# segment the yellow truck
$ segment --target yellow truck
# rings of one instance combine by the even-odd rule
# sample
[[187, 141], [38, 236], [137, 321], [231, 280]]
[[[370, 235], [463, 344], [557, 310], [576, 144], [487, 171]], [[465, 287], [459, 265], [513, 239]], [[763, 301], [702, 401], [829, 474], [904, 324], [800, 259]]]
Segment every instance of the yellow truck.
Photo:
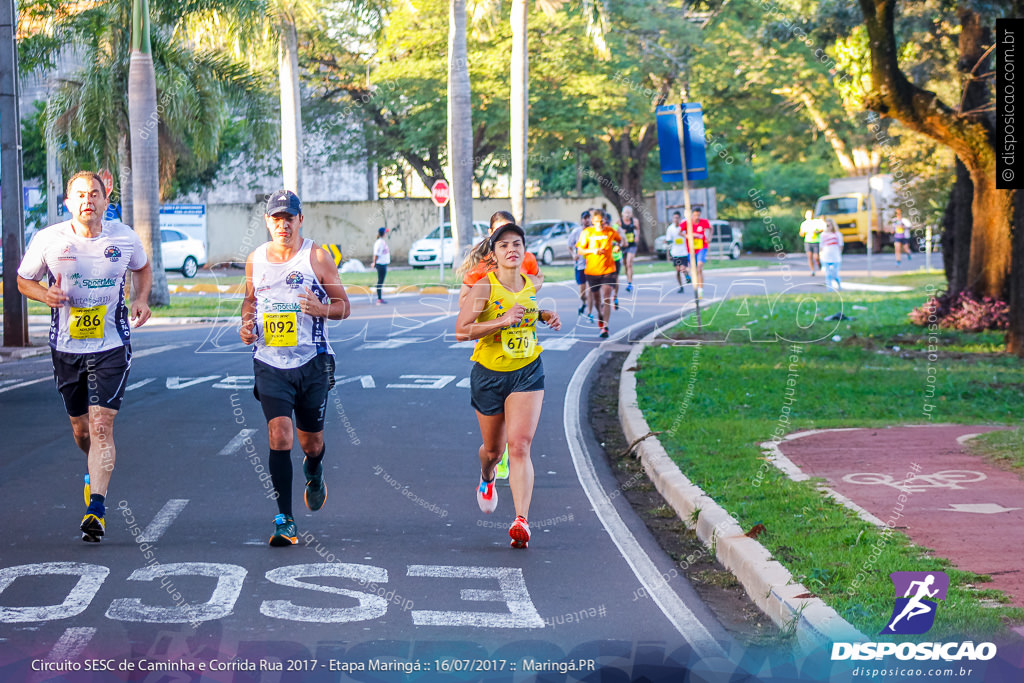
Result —
[[878, 252], [886, 245], [892, 243], [892, 234], [889, 222], [889, 209], [894, 203], [894, 194], [892, 186], [892, 176], [887, 174], [829, 179], [829, 194], [818, 198], [814, 211], [814, 218], [833, 219], [843, 236], [845, 243], [857, 242], [867, 246], [870, 225], [872, 251]]

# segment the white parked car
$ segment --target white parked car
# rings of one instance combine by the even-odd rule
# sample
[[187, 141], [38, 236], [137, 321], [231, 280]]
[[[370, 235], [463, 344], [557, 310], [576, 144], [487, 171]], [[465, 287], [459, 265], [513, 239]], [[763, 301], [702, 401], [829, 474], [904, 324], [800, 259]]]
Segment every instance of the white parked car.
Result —
[[[416, 269], [439, 265], [441, 244], [440, 235], [440, 227], [436, 227], [426, 235], [413, 243], [408, 256], [408, 264]], [[455, 248], [451, 232], [451, 222], [445, 222], [442, 226], [444, 230], [444, 262], [447, 267], [453, 265]], [[474, 222], [474, 243], [480, 242], [488, 233], [488, 224], [481, 222]]]
[[206, 264], [207, 260], [206, 249], [202, 241], [191, 237], [184, 232], [171, 228], [161, 228], [162, 256], [165, 270], [171, 270], [180, 271], [185, 278], [193, 278], [200, 267]]

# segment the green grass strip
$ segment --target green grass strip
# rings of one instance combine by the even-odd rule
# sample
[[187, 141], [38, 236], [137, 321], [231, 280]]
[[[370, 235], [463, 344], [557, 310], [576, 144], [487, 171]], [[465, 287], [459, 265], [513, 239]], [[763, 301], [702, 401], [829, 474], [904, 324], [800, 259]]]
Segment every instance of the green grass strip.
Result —
[[[675, 337], [701, 341], [700, 346], [665, 345], [648, 348], [638, 360], [638, 400], [648, 422], [680, 469], [748, 529], [761, 522], [768, 531], [757, 538], [797, 579], [872, 639], [883, 629], [894, 605], [890, 571], [944, 570], [951, 577], [949, 595], [939, 608], [934, 628], [918, 639], [937, 640], [965, 635], [974, 638], [1004, 635], [1008, 624], [1024, 622], [1024, 609], [1009, 607], [1004, 593], [983, 587], [990, 578], [955, 569], [950, 563], [911, 543], [899, 532], [886, 535], [817, 491], [813, 482], [795, 483], [765, 461], [759, 443], [771, 440], [779, 426], [788, 380], [796, 379], [788, 424], [782, 423], [779, 434], [812, 428], [862, 427], [933, 423], [1019, 424], [1024, 408], [1024, 368], [1018, 359], [1002, 353], [1002, 334], [932, 331], [909, 324], [906, 313], [927, 299], [924, 287], [902, 294], [858, 293], [743, 297], [711, 305], [704, 314], [705, 329], [698, 335], [691, 318], [672, 332]], [[856, 319], [830, 323], [822, 318], [840, 310]], [[929, 365], [935, 380], [931, 399], [927, 398]]]

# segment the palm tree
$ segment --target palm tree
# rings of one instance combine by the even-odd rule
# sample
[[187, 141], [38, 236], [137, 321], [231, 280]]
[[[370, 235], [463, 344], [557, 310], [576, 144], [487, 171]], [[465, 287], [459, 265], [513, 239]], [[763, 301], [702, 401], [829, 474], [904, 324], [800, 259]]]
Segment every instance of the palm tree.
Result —
[[[510, 18], [512, 33], [512, 47], [510, 61], [510, 197], [513, 215], [521, 225], [525, 219], [526, 186], [528, 162], [529, 100], [528, 5], [528, 0], [512, 0]], [[578, 9], [586, 16], [588, 34], [599, 57], [607, 58], [609, 54], [605, 38], [606, 17], [603, 3], [590, 0], [580, 0]], [[537, 0], [538, 7], [550, 17], [564, 4], [564, 0]]]
[[187, 30], [190, 37], [204, 44], [232, 53], [238, 58], [247, 60], [255, 69], [266, 63], [268, 46], [276, 46], [276, 58], [279, 82], [281, 154], [283, 186], [301, 195], [303, 159], [303, 131], [299, 67], [298, 36], [300, 26], [320, 22], [329, 5], [319, 0], [262, 0], [248, 4], [262, 6], [265, 11], [255, 12], [252, 8], [223, 12], [212, 11], [192, 17]]
[[294, 11], [296, 3], [283, 0], [276, 3], [279, 7], [278, 15], [279, 55], [279, 76], [281, 111], [281, 130], [282, 164], [284, 187], [301, 195], [302, 149], [301, 93], [299, 79], [297, 30]]
[[150, 36], [149, 0], [133, 0], [131, 46], [127, 93], [130, 152], [132, 173], [131, 178], [133, 209], [133, 225], [143, 244], [153, 270], [153, 283], [148, 304], [164, 306], [171, 304], [166, 275], [163, 267], [159, 219], [159, 153], [156, 81]]
[[[110, 0], [93, 4], [82, 11], [64, 13], [50, 23], [49, 30], [22, 39], [36, 69], [50, 68], [66, 45], [75, 45], [86, 67], [61, 81], [48, 101], [46, 115], [48, 133], [58, 142], [63, 168], [110, 168], [115, 170], [114, 198], [121, 199], [122, 219], [143, 234], [144, 227], [134, 216], [132, 143], [159, 146], [155, 157], [151, 148], [145, 153], [158, 160], [156, 169], [159, 200], [173, 195], [177, 173], [184, 167], [201, 171], [215, 167], [223, 150], [223, 136], [229, 125], [241, 126], [255, 149], [268, 144], [272, 135], [267, 122], [268, 100], [261, 80], [245, 64], [221, 52], [196, 48], [179, 30], [188, 12], [206, 11], [211, 0], [159, 1], [140, 3]], [[155, 90], [149, 113], [141, 116], [142, 124], [129, 124], [129, 98], [143, 92], [130, 78], [131, 71], [148, 62], [152, 65]], [[255, 4], [242, 0], [213, 0], [225, 9], [234, 1], [242, 13]], [[52, 11], [47, 2], [27, 2], [22, 11]], [[160, 210], [157, 198], [144, 211]], [[152, 240], [155, 232], [151, 226], [145, 240]], [[128, 130], [138, 133], [133, 142]]]
[[528, 11], [527, 0], [512, 0], [511, 11], [512, 45], [510, 68], [510, 141], [511, 163], [510, 196], [512, 207], [512, 214], [521, 226], [525, 218], [526, 179], [528, 152], [529, 100], [529, 63], [527, 31], [528, 27]]
[[452, 232], [455, 243], [457, 263], [459, 255], [473, 243], [473, 212], [472, 201], [473, 155], [471, 91], [468, 66], [466, 0], [449, 0], [448, 68], [448, 157], [451, 168], [451, 210]]

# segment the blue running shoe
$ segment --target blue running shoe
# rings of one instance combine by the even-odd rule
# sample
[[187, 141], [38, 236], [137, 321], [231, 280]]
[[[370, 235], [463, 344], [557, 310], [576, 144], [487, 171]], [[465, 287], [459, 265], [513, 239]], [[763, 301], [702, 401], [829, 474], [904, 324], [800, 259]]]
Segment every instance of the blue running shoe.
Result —
[[316, 472], [311, 473], [307, 457], [303, 459], [303, 470], [306, 480], [304, 499], [307, 508], [312, 511], [318, 511], [323, 507], [327, 494], [326, 486], [324, 481], [322, 460]]
[[297, 543], [297, 529], [295, 524], [293, 518], [283, 514], [279, 514], [274, 517], [275, 528], [275, 532], [269, 541], [270, 545], [276, 547], [283, 547], [293, 545]]

